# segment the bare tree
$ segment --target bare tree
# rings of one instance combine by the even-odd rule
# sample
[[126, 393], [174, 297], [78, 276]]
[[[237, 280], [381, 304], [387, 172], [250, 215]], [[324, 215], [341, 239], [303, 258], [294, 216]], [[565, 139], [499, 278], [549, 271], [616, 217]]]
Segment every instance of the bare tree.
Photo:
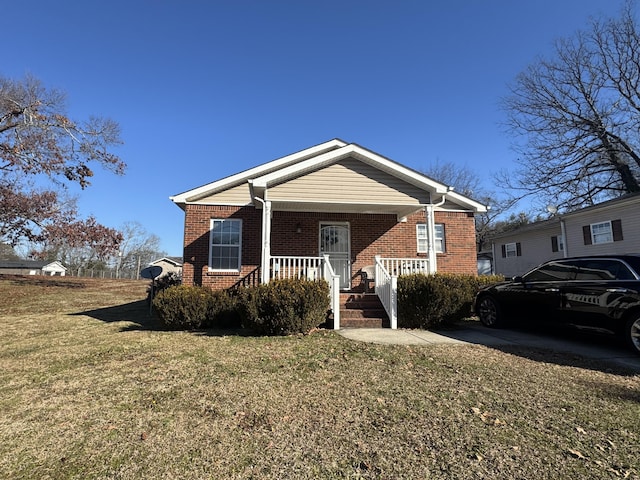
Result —
[[131, 221], [122, 225], [120, 229], [123, 235], [123, 240], [116, 260], [119, 271], [131, 275], [138, 272], [140, 266], [144, 267], [153, 261], [166, 256], [166, 252], [162, 251], [160, 245], [160, 239], [157, 235], [149, 233], [138, 221]]
[[[45, 89], [37, 79], [29, 76], [20, 81], [0, 77], [0, 240], [14, 246], [22, 240], [35, 241], [45, 240], [49, 226], [76, 222], [75, 226], [89, 228], [97, 225], [94, 220], [80, 223], [69, 215], [71, 211], [65, 208], [60, 192], [70, 183], [78, 184], [82, 188], [89, 186], [93, 173], [92, 166], [97, 164], [119, 174], [124, 172], [125, 164], [108, 149], [120, 144], [119, 127], [113, 120], [92, 117], [82, 122], [74, 121], [66, 114], [65, 95], [56, 89]], [[43, 179], [49, 180], [49, 187], [35, 190], [33, 181], [36, 177], [41, 185]]]
[[517, 137], [514, 146], [519, 155], [518, 166], [514, 173], [504, 172], [498, 175], [498, 182], [517, 192], [515, 197], [538, 196], [541, 204], [553, 204], [562, 210], [572, 210], [627, 193], [640, 192], [640, 164], [638, 130], [640, 125], [640, 37], [630, 3], [626, 3], [618, 19], [592, 20], [588, 30], [578, 32], [573, 37], [556, 41], [554, 59], [538, 59], [517, 77], [509, 95], [502, 102], [507, 115], [509, 131]]
[[430, 164], [423, 173], [437, 181], [453, 187], [455, 191], [467, 196], [489, 207], [487, 211], [476, 215], [475, 220], [477, 251], [481, 251], [485, 248], [488, 239], [501, 224], [501, 218], [513, 207], [515, 202], [504, 198], [496, 192], [486, 190], [481, 185], [481, 176], [466, 166], [459, 166], [452, 162], [438, 160]]

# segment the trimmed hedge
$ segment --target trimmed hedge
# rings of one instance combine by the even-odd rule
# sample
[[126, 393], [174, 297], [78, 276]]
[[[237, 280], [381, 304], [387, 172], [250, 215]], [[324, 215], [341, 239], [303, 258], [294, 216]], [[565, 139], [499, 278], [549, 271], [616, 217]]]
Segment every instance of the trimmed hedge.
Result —
[[414, 328], [429, 329], [452, 323], [470, 316], [475, 295], [483, 287], [503, 280], [502, 276], [480, 276], [456, 274], [436, 274], [432, 275], [414, 274], [398, 277], [398, 326], [402, 328]]
[[236, 300], [224, 291], [213, 291], [205, 287], [180, 285], [166, 288], [161, 291], [154, 297], [153, 304], [154, 309], [163, 324], [169, 328], [191, 330], [206, 328], [224, 328], [239, 327], [240, 323], [236, 305]]
[[299, 333], [305, 334], [325, 323], [330, 305], [329, 294], [329, 284], [325, 281], [313, 281], [298, 279], [289, 279], [276, 281], [239, 291], [238, 306], [241, 312], [243, 326], [267, 335], [287, 335]]
[[307, 333], [325, 323], [330, 304], [328, 283], [324, 281], [292, 280], [279, 280], [266, 284], [239, 290], [232, 293], [225, 291], [214, 291], [205, 287], [180, 285], [167, 288], [158, 293], [153, 300], [153, 306], [158, 316], [165, 326], [172, 329], [192, 330], [210, 328], [248, 328], [267, 335], [286, 335], [300, 333]]

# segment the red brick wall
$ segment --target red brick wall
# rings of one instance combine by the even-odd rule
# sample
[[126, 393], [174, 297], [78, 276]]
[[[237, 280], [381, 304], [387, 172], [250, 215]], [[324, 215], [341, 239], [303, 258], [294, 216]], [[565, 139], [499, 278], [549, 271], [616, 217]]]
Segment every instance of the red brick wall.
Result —
[[[194, 284], [220, 288], [229, 287], [260, 264], [262, 211], [247, 207], [238, 207], [187, 205], [185, 216], [185, 242], [183, 276], [185, 284]], [[349, 222], [351, 235], [352, 285], [360, 284], [360, 276], [356, 273], [364, 266], [373, 264], [375, 255], [386, 257], [426, 257], [426, 254], [417, 254], [416, 224], [427, 222], [423, 211], [408, 217], [407, 222], [397, 222], [396, 215], [295, 212], [283, 212], [275, 211], [272, 217], [271, 254], [275, 256], [319, 256], [319, 222]], [[435, 222], [445, 224], [446, 253], [438, 254], [438, 272], [475, 274], [477, 270], [474, 221], [473, 214], [454, 212], [435, 212]], [[241, 218], [243, 223], [242, 272], [236, 273], [212, 274], [208, 272], [209, 238], [210, 222], [211, 218]]]
[[[206, 286], [216, 289], [223, 289], [231, 286], [254, 269], [259, 266], [261, 254], [261, 239], [262, 211], [249, 207], [190, 205], [186, 205], [185, 214], [184, 260], [183, 267], [183, 283], [188, 285], [192, 284]], [[243, 236], [241, 257], [242, 265], [241, 272], [217, 273], [213, 274], [208, 271], [210, 231], [211, 219], [225, 219], [227, 218], [241, 219]]]
[[472, 213], [456, 212], [435, 212], [434, 216], [435, 223], [440, 223], [444, 224], [445, 232], [445, 253], [437, 254], [437, 270], [441, 273], [446, 273], [477, 274], [477, 257], [474, 215]]

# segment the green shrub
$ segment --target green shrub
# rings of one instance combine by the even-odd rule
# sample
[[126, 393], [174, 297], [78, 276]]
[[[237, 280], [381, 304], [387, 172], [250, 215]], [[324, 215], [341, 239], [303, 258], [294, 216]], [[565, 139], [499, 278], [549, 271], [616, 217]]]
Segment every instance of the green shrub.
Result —
[[307, 333], [325, 322], [330, 303], [328, 282], [322, 281], [311, 281], [298, 279], [277, 280], [267, 284], [241, 290], [238, 295], [238, 308], [241, 313], [243, 326], [251, 328], [263, 334], [272, 335], [286, 335], [298, 333]]
[[154, 298], [153, 305], [156, 312], [161, 321], [169, 328], [190, 330], [206, 328], [235, 328], [240, 327], [240, 317], [238, 312], [235, 298], [225, 291], [213, 291], [205, 287], [180, 285], [166, 288], [159, 292]]
[[241, 317], [238, 308], [238, 302], [237, 297], [224, 290], [216, 290], [211, 292], [211, 298], [209, 306], [209, 311], [206, 323], [203, 325], [203, 328], [241, 328]]
[[185, 329], [189, 330], [202, 328], [207, 325], [210, 312], [212, 309], [213, 298], [212, 291], [204, 287], [180, 285], [169, 287], [159, 292], [153, 299], [153, 307], [161, 321], [169, 328], [178, 329]]
[[419, 328], [428, 329], [452, 323], [470, 316], [475, 295], [479, 289], [486, 285], [501, 281], [503, 277], [495, 276], [481, 276], [454, 274], [437, 274], [431, 275], [416, 274], [398, 277], [398, 326], [405, 328]]

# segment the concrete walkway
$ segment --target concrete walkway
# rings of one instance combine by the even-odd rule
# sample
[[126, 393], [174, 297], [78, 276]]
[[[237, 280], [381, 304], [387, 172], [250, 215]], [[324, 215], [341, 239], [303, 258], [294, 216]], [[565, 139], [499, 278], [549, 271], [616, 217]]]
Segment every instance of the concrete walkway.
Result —
[[518, 347], [543, 350], [559, 353], [579, 356], [587, 359], [605, 362], [628, 368], [640, 373], [640, 356], [631, 351], [610, 335], [600, 335], [586, 334], [577, 331], [547, 332], [530, 331], [519, 329], [490, 329], [478, 323], [467, 322], [453, 329], [432, 331], [410, 329], [348, 328], [338, 330], [339, 334], [352, 340], [379, 344], [400, 345], [475, 344], [517, 352]]

